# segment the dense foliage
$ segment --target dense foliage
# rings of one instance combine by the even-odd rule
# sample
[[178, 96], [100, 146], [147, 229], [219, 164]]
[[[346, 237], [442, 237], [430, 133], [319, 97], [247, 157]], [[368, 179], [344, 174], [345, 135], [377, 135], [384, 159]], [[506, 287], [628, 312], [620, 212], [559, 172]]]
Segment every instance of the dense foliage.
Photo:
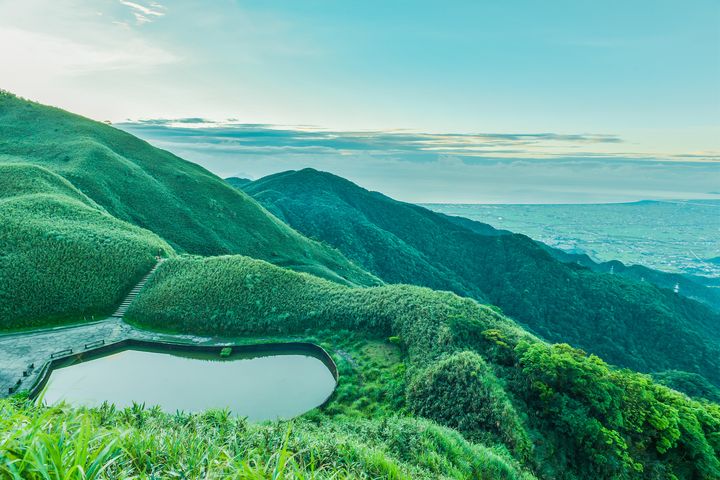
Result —
[[109, 314], [134, 283], [155, 264], [155, 255], [172, 253], [171, 247], [151, 232], [115, 219], [64, 179], [40, 167], [22, 164], [0, 165], [0, 284], [0, 329], [26, 327]]
[[211, 411], [198, 415], [170, 415], [136, 406], [121, 411], [106, 405], [96, 409], [73, 411], [65, 407], [51, 408], [37, 407], [28, 402], [0, 400], [0, 478], [36, 480], [57, 479], [76, 480], [147, 478], [236, 479], [360, 479], [383, 478], [396, 480], [415, 479], [460, 479], [473, 478], [531, 480], [533, 475], [525, 473], [503, 452], [470, 443], [454, 431], [420, 419], [398, 418], [371, 420], [328, 418], [319, 414], [295, 421], [253, 425], [222, 411]]
[[0, 164], [22, 162], [41, 166], [63, 177], [116, 218], [152, 231], [180, 251], [206, 255], [238, 253], [264, 259], [283, 266], [308, 272], [344, 283], [375, 284], [378, 280], [350, 262], [338, 252], [322, 244], [309, 240], [270, 215], [254, 200], [198, 165], [183, 160], [114, 127], [57, 109], [26, 101], [0, 91]]
[[658, 382], [696, 398], [705, 399], [713, 402], [720, 403], [720, 389], [711, 384], [703, 377], [699, 375], [681, 371], [672, 370], [653, 374], [653, 378]]
[[229, 256], [214, 258], [177, 258], [164, 263], [129, 313], [136, 322], [150, 327], [208, 334], [284, 334], [347, 329], [362, 335], [397, 337], [405, 353], [408, 409], [461, 429], [468, 438], [501, 442], [515, 458], [544, 478], [715, 478], [720, 476], [720, 406], [701, 403], [653, 382], [648, 376], [611, 368], [599, 359], [565, 345], [548, 345], [517, 328], [514, 323], [492, 309], [452, 294], [405, 286], [388, 286], [360, 289], [349, 288], [244, 257]]
[[521, 419], [511, 403], [505, 390], [483, 358], [475, 352], [463, 351], [432, 364], [414, 378], [408, 389], [408, 400], [412, 409], [418, 414], [454, 428], [465, 434], [470, 438], [479, 440], [497, 438], [508, 445], [521, 456], [527, 455], [531, 447]]
[[326, 173], [305, 169], [265, 177], [242, 187], [271, 211], [304, 234], [327, 242], [387, 282], [413, 284], [448, 290], [499, 306], [506, 313], [548, 340], [568, 342], [601, 356], [611, 363], [647, 372], [673, 369], [699, 373], [720, 386], [720, 315], [703, 305], [646, 282], [635, 282], [616, 275], [601, 274], [554, 258], [545, 247], [524, 236], [494, 230], [489, 226], [466, 220], [453, 219], [418, 206], [395, 201], [376, 192], [369, 192], [348, 181]]

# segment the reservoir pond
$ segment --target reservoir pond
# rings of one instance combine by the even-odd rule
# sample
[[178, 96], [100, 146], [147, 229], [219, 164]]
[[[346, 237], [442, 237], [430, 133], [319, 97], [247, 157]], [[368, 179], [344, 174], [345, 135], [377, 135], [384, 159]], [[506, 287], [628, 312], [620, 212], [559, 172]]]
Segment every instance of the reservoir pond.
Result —
[[210, 409], [229, 409], [233, 414], [247, 418], [251, 422], [292, 418], [321, 405], [330, 397], [336, 385], [336, 380], [324, 361], [308, 351], [274, 351], [232, 354], [223, 358], [217, 353], [178, 351], [164, 351], [160, 349], [129, 348], [109, 354], [85, 360], [76, 360], [70, 364], [54, 368], [39, 398], [46, 404], [55, 404], [64, 401], [73, 406], [99, 406], [106, 401], [120, 408], [131, 406], [134, 402], [148, 407], [159, 406], [166, 412], [198, 412]]

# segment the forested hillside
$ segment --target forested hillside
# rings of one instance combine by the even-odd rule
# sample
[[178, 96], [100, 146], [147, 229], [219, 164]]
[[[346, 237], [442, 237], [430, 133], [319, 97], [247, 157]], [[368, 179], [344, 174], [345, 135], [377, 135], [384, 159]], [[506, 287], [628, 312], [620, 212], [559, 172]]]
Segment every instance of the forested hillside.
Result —
[[377, 280], [350, 262], [337, 251], [307, 239], [270, 215], [254, 200], [198, 165], [186, 161], [111, 126], [60, 110], [24, 100], [5, 92], [0, 92], [0, 164], [25, 163], [41, 166], [61, 176], [116, 218], [152, 231], [179, 251], [207, 255], [238, 253], [268, 260], [278, 265], [309, 272], [344, 283], [375, 284]]
[[244, 189], [280, 218], [307, 236], [325, 241], [387, 282], [413, 284], [448, 290], [499, 306], [506, 313], [549, 341], [565, 341], [599, 355], [609, 362], [642, 371], [655, 372], [673, 369], [698, 373], [720, 385], [720, 316], [703, 305], [646, 282], [637, 282], [614, 275], [597, 273], [578, 265], [561, 262], [548, 253], [547, 248], [522, 235], [509, 234], [478, 223], [441, 215], [421, 207], [396, 201], [376, 192], [369, 192], [346, 180], [327, 173], [306, 169], [272, 175], [245, 185]]
[[[717, 404], [701, 403], [653, 382], [649, 376], [612, 368], [598, 358], [564, 345], [549, 345], [528, 334], [491, 308], [451, 294], [418, 287], [396, 285], [361, 289], [344, 287], [312, 276], [277, 268], [267, 263], [240, 256], [177, 258], [164, 263], [128, 314], [140, 325], [183, 332], [226, 335], [310, 334], [326, 331], [377, 338], [390, 337], [402, 347], [406, 364], [398, 378], [405, 393], [400, 407], [390, 411], [408, 411], [461, 431], [464, 437], [485, 445], [503, 446], [517, 461], [535, 471], [541, 478], [566, 479], [609, 478], [717, 478], [720, 474], [720, 408]], [[396, 402], [388, 381], [376, 402]]]
[[18, 163], [0, 165], [0, 293], [0, 329], [27, 327], [108, 315], [133, 284], [154, 265], [156, 255], [166, 256], [174, 251], [170, 246], [153, 233], [114, 218], [63, 178], [41, 167]]
[[[560, 249], [549, 246], [540, 242], [536, 243], [556, 259], [566, 263], [572, 263], [581, 265], [595, 272], [615, 274], [636, 281], [646, 281], [659, 287], [673, 290], [677, 287], [681, 295], [706, 304], [716, 310], [720, 312], [720, 289], [709, 286], [710, 282], [708, 278], [676, 273], [672, 273], [656, 270], [640, 265], [626, 265], [617, 260], [602, 262], [596, 262], [585, 254], [569, 253]], [[503, 235], [513, 233], [506, 230], [496, 229], [488, 224], [458, 216], [446, 215], [436, 212], [449, 220], [474, 232], [484, 235]], [[232, 184], [240, 189], [245, 185]]]

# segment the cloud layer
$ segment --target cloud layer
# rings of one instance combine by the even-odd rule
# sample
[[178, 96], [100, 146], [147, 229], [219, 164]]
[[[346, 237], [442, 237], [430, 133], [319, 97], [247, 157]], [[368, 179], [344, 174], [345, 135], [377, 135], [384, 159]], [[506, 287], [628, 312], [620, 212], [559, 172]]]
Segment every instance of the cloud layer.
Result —
[[650, 155], [630, 151], [622, 139], [614, 135], [594, 134], [524, 133], [481, 133], [477, 134], [429, 133], [402, 131], [336, 131], [307, 126], [283, 126], [239, 123], [233, 120], [218, 122], [200, 118], [142, 120], [115, 125], [192, 161], [196, 161], [221, 176], [241, 176], [256, 178], [282, 170], [312, 167], [342, 175], [365, 186], [405, 200], [419, 202], [482, 203], [555, 203], [623, 201], [656, 198], [711, 198], [712, 186], [720, 183], [720, 158], [716, 155]]

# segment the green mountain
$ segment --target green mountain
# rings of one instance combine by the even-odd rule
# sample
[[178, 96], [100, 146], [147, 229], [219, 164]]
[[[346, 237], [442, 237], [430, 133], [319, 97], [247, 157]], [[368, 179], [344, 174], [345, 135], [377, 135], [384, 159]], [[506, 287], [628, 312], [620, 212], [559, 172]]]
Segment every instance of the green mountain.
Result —
[[[711, 282], [709, 278], [683, 274], [678, 274], [659, 271], [639, 265], [626, 265], [619, 261], [596, 262], [585, 254], [570, 253], [557, 248], [551, 247], [537, 240], [537, 244], [560, 262], [577, 264], [596, 272], [613, 274], [637, 281], [646, 281], [659, 287], [673, 290], [677, 287], [681, 295], [703, 303], [720, 312], [720, 290], [710, 286]], [[479, 234], [492, 236], [513, 234], [509, 231], [495, 228], [485, 223], [458, 216], [446, 215], [439, 212], [434, 212], [452, 222]], [[234, 185], [238, 188], [244, 188], [244, 185]]]
[[0, 164], [24, 163], [40, 166], [62, 177], [115, 218], [149, 230], [163, 238], [177, 251], [206, 255], [238, 253], [268, 260], [275, 264], [311, 273], [340, 282], [365, 285], [377, 283], [377, 279], [347, 260], [339, 252], [306, 238], [267, 213], [257, 202], [201, 167], [155, 147], [111, 126], [60, 110], [24, 100], [7, 93], [0, 92]]
[[155, 255], [172, 253], [172, 248], [155, 234], [115, 218], [63, 178], [39, 166], [18, 163], [0, 165], [0, 293], [0, 329], [27, 327], [110, 314], [125, 293], [155, 262]]
[[[696, 401], [656, 383], [648, 376], [610, 367], [600, 359], [565, 345], [549, 345], [526, 332], [492, 308], [451, 293], [404, 285], [363, 288], [350, 288], [242, 256], [178, 258], [164, 262], [128, 313], [135, 323], [145, 327], [195, 334], [253, 337], [311, 335], [329, 349], [345, 353], [337, 358], [343, 381], [326, 412], [335, 423], [349, 417], [395, 418], [408, 415], [426, 417], [460, 432], [468, 440], [505, 451], [540, 478], [554, 479], [675, 478], [716, 478], [720, 473], [720, 405]], [[386, 366], [374, 357], [365, 368], [346, 353], [360, 338], [388, 338], [402, 347], [402, 362]], [[511, 478], [498, 471], [494, 474], [461, 475], [457, 478]], [[422, 445], [406, 443], [401, 447], [408, 453], [426, 448]], [[387, 441], [391, 441], [392, 427], [388, 425]], [[361, 350], [360, 362], [369, 351]]]
[[234, 177], [229, 177], [224, 180], [232, 186], [236, 188], [242, 189], [242, 187], [252, 182], [252, 180], [244, 178]]
[[682, 392], [694, 398], [703, 399], [720, 404], [720, 389], [710, 383], [703, 377], [699, 375], [681, 371], [672, 370], [653, 374], [653, 378], [658, 382], [669, 387]]
[[676, 369], [700, 374], [720, 385], [720, 316], [703, 305], [650, 284], [627, 280], [618, 275], [600, 274], [578, 265], [561, 262], [548, 252], [548, 248], [522, 235], [508, 234], [479, 223], [438, 214], [418, 206], [396, 201], [376, 192], [369, 192], [346, 180], [327, 173], [307, 169], [271, 175], [243, 187], [270, 211], [307, 236], [322, 240], [337, 248], [348, 257], [389, 283], [407, 283], [448, 290], [499, 306], [504, 312], [550, 341], [565, 341], [599, 355], [614, 364], [648, 372]]

